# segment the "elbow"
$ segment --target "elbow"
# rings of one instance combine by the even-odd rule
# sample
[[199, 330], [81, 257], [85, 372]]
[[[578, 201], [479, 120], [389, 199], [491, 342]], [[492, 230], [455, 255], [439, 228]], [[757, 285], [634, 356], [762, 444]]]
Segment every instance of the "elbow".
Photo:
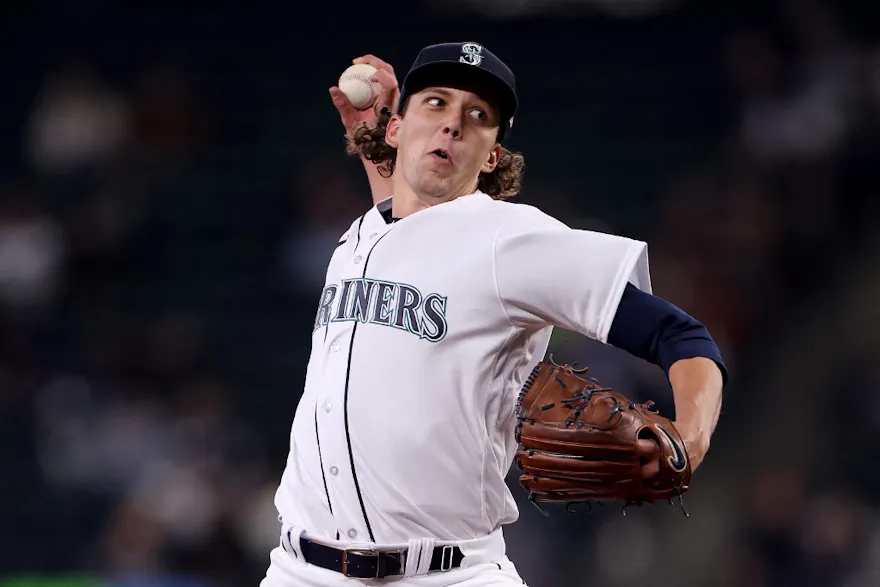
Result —
[[701, 357], [711, 360], [720, 372], [723, 386], [727, 383], [728, 373], [720, 350], [704, 325], [668, 301], [639, 290], [630, 284], [626, 285], [608, 336], [609, 344], [625, 350], [635, 356], [660, 366], [668, 377], [671, 366], [681, 360]]
[[668, 377], [675, 363], [692, 359], [706, 361], [707, 368], [711, 371], [716, 371], [722, 389], [727, 386], [729, 375], [721, 351], [704, 325], [689, 317], [687, 321], [672, 328], [659, 339], [658, 362]]

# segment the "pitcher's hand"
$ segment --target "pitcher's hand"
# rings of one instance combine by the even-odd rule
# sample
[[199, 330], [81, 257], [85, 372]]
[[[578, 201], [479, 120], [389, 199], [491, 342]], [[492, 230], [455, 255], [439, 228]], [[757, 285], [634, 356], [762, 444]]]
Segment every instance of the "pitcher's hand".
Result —
[[358, 110], [353, 106], [345, 95], [337, 86], [333, 86], [329, 90], [332, 101], [340, 115], [341, 121], [349, 137], [354, 128], [364, 122], [371, 126], [376, 126], [378, 119], [378, 114], [384, 106], [395, 112], [399, 95], [398, 82], [392, 66], [379, 58], [369, 54], [354, 59], [352, 64], [370, 64], [378, 70], [369, 79], [380, 84], [381, 88], [374, 104], [366, 110]]

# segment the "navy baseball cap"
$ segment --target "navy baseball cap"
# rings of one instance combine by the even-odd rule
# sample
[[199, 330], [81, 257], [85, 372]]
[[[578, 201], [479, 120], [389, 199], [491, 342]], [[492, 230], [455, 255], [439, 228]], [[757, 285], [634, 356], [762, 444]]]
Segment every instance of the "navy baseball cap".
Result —
[[503, 61], [481, 44], [473, 42], [435, 44], [422, 49], [404, 79], [400, 89], [398, 113], [402, 113], [408, 97], [427, 87], [451, 85], [455, 87], [464, 87], [480, 95], [498, 107], [501, 117], [498, 140], [500, 143], [511, 129], [518, 104], [518, 100], [515, 87], [515, 76], [511, 70]]

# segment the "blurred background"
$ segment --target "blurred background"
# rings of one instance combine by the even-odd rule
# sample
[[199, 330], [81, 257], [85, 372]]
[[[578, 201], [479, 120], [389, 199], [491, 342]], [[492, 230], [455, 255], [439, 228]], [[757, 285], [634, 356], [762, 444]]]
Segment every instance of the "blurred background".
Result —
[[[343, 129], [326, 91], [355, 56], [372, 52], [393, 64], [401, 77], [422, 45], [475, 39], [502, 56], [518, 74], [522, 107], [510, 146], [527, 156], [523, 200], [577, 226], [648, 240], [655, 291], [706, 323], [725, 353], [732, 377], [712, 449], [684, 502], [689, 519], [676, 507], [605, 508], [577, 517], [553, 509], [547, 518], [526, 502], [513, 468], [508, 480], [521, 504], [521, 520], [506, 531], [511, 557], [531, 587], [570, 586], [868, 587], [880, 585], [880, 244], [875, 228], [880, 218], [880, 9], [868, 1], [463, 0], [306, 3], [117, 3], [106, 0], [38, 0], [4, 6], [0, 43], [3, 55], [0, 135], [0, 586], [227, 587], [260, 584], [279, 530], [272, 500], [287, 455], [289, 427], [301, 392], [316, 301], [336, 238], [372, 203], [360, 162], [344, 156]], [[671, 393], [660, 371], [609, 347], [560, 331], [551, 345], [563, 359], [588, 362], [596, 376], [672, 411]]]

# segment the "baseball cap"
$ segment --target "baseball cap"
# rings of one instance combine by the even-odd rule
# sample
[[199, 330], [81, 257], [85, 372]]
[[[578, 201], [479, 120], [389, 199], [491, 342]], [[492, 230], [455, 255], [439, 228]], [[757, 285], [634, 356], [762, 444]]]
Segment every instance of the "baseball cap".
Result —
[[511, 130], [518, 103], [513, 72], [501, 59], [481, 44], [474, 42], [453, 42], [427, 46], [421, 50], [404, 79], [400, 89], [398, 113], [402, 112], [407, 99], [411, 95], [429, 86], [455, 85], [470, 88], [490, 102], [498, 106], [501, 116], [498, 139], [500, 143]]

